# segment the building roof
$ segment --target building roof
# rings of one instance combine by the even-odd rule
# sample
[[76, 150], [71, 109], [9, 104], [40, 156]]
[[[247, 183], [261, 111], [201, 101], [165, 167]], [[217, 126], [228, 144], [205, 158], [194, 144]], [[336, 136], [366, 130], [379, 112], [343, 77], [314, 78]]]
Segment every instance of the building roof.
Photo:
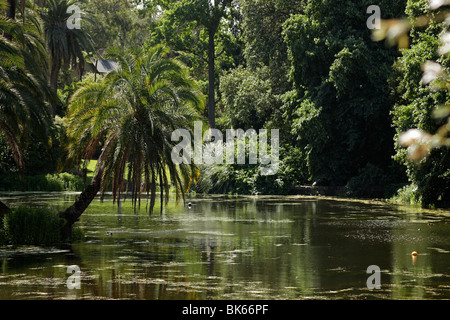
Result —
[[107, 73], [113, 71], [118, 70], [119, 66], [119, 64], [115, 61], [111, 59], [98, 59], [98, 63], [97, 64], [97, 59], [92, 58], [90, 59], [94, 66], [97, 66], [97, 72], [100, 73]]

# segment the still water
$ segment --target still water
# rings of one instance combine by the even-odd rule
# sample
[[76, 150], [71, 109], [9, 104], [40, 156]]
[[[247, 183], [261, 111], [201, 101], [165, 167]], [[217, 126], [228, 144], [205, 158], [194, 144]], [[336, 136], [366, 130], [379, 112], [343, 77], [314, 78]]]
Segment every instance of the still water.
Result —
[[[450, 211], [429, 211], [390, 205], [384, 203], [308, 197], [237, 197], [217, 196], [191, 199], [193, 207], [171, 204], [161, 216], [157, 207], [152, 217], [145, 211], [145, 201], [140, 211], [135, 212], [127, 200], [120, 209], [109, 200], [93, 202], [76, 226], [85, 232], [85, 240], [74, 244], [69, 248], [0, 247], [0, 299], [217, 299], [224, 300], [257, 299], [450, 299]], [[64, 208], [74, 201], [75, 195], [55, 193], [26, 195], [2, 196], [2, 200], [12, 206], [24, 203]], [[381, 289], [367, 289], [367, 268], [373, 264], [380, 268]], [[69, 275], [66, 268], [72, 265], [80, 266], [80, 289], [67, 289]], [[412, 250], [418, 252], [417, 258], [411, 255]]]

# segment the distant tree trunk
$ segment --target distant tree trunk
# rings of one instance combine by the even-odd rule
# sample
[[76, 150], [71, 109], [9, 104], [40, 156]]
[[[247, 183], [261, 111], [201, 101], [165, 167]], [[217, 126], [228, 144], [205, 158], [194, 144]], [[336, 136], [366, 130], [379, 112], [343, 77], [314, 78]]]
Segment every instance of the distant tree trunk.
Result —
[[61, 218], [65, 219], [65, 223], [61, 231], [62, 241], [66, 241], [70, 239], [72, 234], [72, 227], [73, 225], [87, 208], [96, 196], [100, 189], [101, 185], [102, 177], [104, 169], [101, 169], [94, 177], [91, 182], [87, 187], [80, 195], [73, 205], [68, 208], [64, 211], [59, 214]]
[[[38, 5], [42, 8], [44, 8], [46, 5], [46, 0], [37, 0]], [[36, 0], [34, 3], [36, 4]]]
[[15, 20], [16, 12], [16, 0], [8, 0], [7, 3], [8, 3], [8, 7], [6, 11], [6, 17], [9, 19]]
[[9, 211], [11, 211], [9, 207], [1, 201], [0, 202], [0, 218], [1, 218], [5, 215], [9, 213], [11, 212]]
[[[8, 19], [15, 20], [16, 12], [16, 0], [9, 0], [7, 1], [6, 18]], [[5, 33], [4, 35], [6, 39], [11, 41], [12, 39], [12, 35], [8, 33]]]
[[[50, 83], [50, 86], [53, 91], [56, 95], [57, 92], [58, 78], [59, 71], [61, 67], [61, 63], [53, 54], [51, 57]], [[55, 102], [54, 102], [52, 106], [52, 110], [53, 116], [55, 116], [57, 112], [57, 106]]]
[[214, 28], [210, 28], [209, 31], [208, 59], [209, 84], [208, 87], [208, 120], [210, 128], [215, 128], [215, 42], [214, 37], [216, 32]]

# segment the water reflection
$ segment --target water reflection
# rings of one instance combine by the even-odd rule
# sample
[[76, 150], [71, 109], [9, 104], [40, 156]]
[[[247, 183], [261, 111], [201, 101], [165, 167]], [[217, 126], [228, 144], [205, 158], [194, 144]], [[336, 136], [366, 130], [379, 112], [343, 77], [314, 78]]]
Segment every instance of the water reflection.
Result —
[[[50, 298], [58, 299], [315, 299], [450, 299], [450, 246], [450, 213], [393, 207], [382, 203], [294, 197], [209, 197], [193, 199], [193, 207], [170, 205], [163, 214], [151, 216], [143, 209], [135, 213], [128, 201], [120, 209], [107, 199], [103, 202], [95, 201], [77, 224], [86, 233], [86, 241], [73, 244], [69, 250], [33, 248], [1, 248], [0, 299]], [[31, 202], [63, 208], [72, 202], [74, 195], [50, 195], [13, 196], [2, 198], [5, 202], [17, 204]], [[65, 268], [73, 264], [81, 266], [82, 284], [80, 290], [70, 290], [65, 286], [68, 275]], [[381, 290], [368, 290], [366, 268], [371, 265], [378, 265], [381, 269]], [[419, 253], [413, 261], [412, 250]]]

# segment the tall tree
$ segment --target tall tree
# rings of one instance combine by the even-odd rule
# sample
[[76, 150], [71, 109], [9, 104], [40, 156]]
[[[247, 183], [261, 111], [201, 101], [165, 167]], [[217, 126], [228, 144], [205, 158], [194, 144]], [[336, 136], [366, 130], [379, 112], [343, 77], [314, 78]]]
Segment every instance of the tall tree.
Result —
[[[181, 1], [175, 1], [171, 4], [166, 1], [164, 15], [160, 20], [159, 24], [154, 32], [155, 36], [155, 40], [162, 39], [171, 47], [176, 50], [192, 52], [194, 55], [207, 63], [208, 79], [208, 121], [211, 128], [215, 127], [217, 101], [215, 92], [217, 83], [216, 78], [216, 62], [218, 58], [224, 54], [227, 48], [223, 46], [219, 52], [218, 47], [218, 38], [221, 37], [221, 42], [233, 46], [229, 36], [234, 21], [232, 0], [183, 0]], [[232, 26], [225, 27], [223, 23], [227, 18]], [[221, 32], [222, 28], [227, 30], [227, 32]], [[203, 54], [203, 51], [207, 53], [206, 58]]]
[[[149, 7], [152, 4], [147, 1], [113, 0], [92, 0], [88, 2], [89, 16], [93, 23], [85, 24], [83, 28], [90, 34], [95, 44], [96, 49], [102, 49], [106, 51], [112, 48], [119, 48], [124, 51], [142, 47], [151, 34], [148, 29], [154, 19], [156, 9]], [[145, 4], [138, 7], [137, 3]]]
[[245, 42], [245, 47], [244, 51], [247, 64], [253, 70], [264, 66], [268, 68], [270, 79], [272, 83], [274, 94], [284, 93], [292, 89], [292, 87], [288, 80], [290, 65], [288, 54], [287, 46], [282, 35], [283, 27], [286, 20], [293, 14], [302, 14], [306, 0], [241, 0], [239, 6], [242, 13], [242, 26], [243, 38]]
[[[0, 18], [0, 28], [2, 32], [0, 36], [0, 133], [4, 135], [5, 139], [12, 151], [17, 166], [23, 171], [25, 166], [21, 148], [32, 134], [38, 134], [45, 142], [47, 129], [51, 122], [49, 114], [48, 102], [53, 102], [54, 98], [49, 87], [45, 76], [47, 69], [47, 53], [40, 23], [38, 18], [31, 12], [18, 22], [11, 19]], [[1, 0], [0, 7], [4, 8], [6, 4]], [[1, 205], [4, 212], [6, 206]]]
[[371, 38], [371, 32], [365, 24], [369, 16], [366, 12], [369, 5], [378, 4], [385, 18], [401, 16], [404, 10], [405, 1], [382, 0], [375, 1], [336, 0], [308, 0], [304, 14], [292, 16], [286, 23], [284, 32], [292, 65], [291, 76], [294, 82], [296, 93], [290, 105], [294, 107], [293, 132], [297, 135], [300, 147], [304, 150], [312, 181], [324, 185], [346, 185], [350, 179], [359, 176], [370, 175], [378, 170], [386, 172], [392, 163], [391, 158], [394, 152], [392, 140], [393, 134], [389, 116], [391, 105], [389, 98], [388, 78], [391, 73], [391, 67], [397, 54], [395, 49], [387, 48], [381, 43], [374, 43]]
[[[430, 84], [426, 86], [423, 80], [423, 66], [428, 61], [436, 61], [442, 64], [446, 71], [450, 66], [450, 60], [448, 56], [439, 55], [438, 50], [441, 45], [440, 35], [447, 27], [445, 22], [441, 22], [429, 8], [427, 0], [408, 0], [406, 11], [409, 20], [411, 21], [420, 16], [428, 15], [432, 18], [427, 26], [413, 27], [410, 33], [411, 48], [404, 49], [394, 66], [394, 73], [390, 80], [395, 103], [392, 112], [394, 127], [396, 131], [396, 139], [403, 132], [412, 128], [429, 132], [434, 134], [440, 126], [444, 125], [449, 122], [445, 117], [440, 119], [433, 116], [436, 107], [447, 104], [450, 99], [450, 94], [448, 90], [438, 90], [439, 85]], [[408, 159], [406, 149], [397, 144], [395, 159], [405, 167], [410, 181], [414, 186], [414, 197], [417, 202], [426, 207], [431, 206], [450, 207], [450, 149], [443, 147], [434, 149], [429, 156], [417, 163]]]
[[292, 83], [289, 79], [289, 73], [291, 66], [288, 56], [288, 48], [282, 34], [285, 21], [292, 15], [303, 13], [305, 0], [288, 1], [284, 0], [242, 0], [237, 2], [241, 15], [240, 31], [243, 43], [245, 62], [237, 68], [229, 71], [220, 77], [220, 91], [222, 117], [219, 122], [224, 125], [241, 128], [255, 128], [272, 127], [281, 129], [283, 144], [287, 143], [287, 138], [291, 136], [290, 129], [290, 124], [286, 126], [283, 122], [283, 96], [292, 89]]
[[80, 163], [83, 159], [89, 161], [100, 141], [105, 141], [92, 182], [71, 207], [60, 214], [67, 222], [63, 231], [63, 238], [70, 236], [71, 228], [100, 190], [102, 194], [111, 186], [115, 200], [120, 201], [121, 193], [125, 190], [131, 191], [134, 206], [139, 205], [142, 192], [146, 192], [150, 201], [150, 213], [155, 204], [157, 184], [160, 188], [161, 208], [169, 199], [169, 184], [177, 190], [177, 197], [188, 189], [192, 180], [197, 180], [199, 172], [196, 165], [176, 165], [171, 159], [171, 153], [176, 143], [171, 140], [172, 132], [177, 129], [192, 127], [193, 120], [198, 119], [203, 105], [203, 99], [194, 82], [188, 75], [185, 67], [177, 61], [167, 57], [168, 51], [160, 47], [156, 47], [140, 55], [113, 56], [120, 64], [120, 70], [109, 73], [102, 82], [91, 84], [78, 90], [71, 99], [68, 114], [69, 126], [67, 132], [71, 140], [69, 147], [69, 157]]
[[[50, 53], [51, 64], [50, 77], [50, 86], [56, 93], [58, 85], [58, 76], [61, 68], [68, 69], [72, 66], [77, 68], [81, 75], [84, 67], [85, 60], [83, 51], [93, 51], [93, 45], [89, 35], [81, 28], [68, 28], [68, 20], [73, 14], [67, 10], [70, 6], [78, 2], [75, 0], [48, 0], [46, 9], [43, 11], [42, 16], [47, 43]], [[56, 106], [54, 106], [53, 114], [57, 114]]]

